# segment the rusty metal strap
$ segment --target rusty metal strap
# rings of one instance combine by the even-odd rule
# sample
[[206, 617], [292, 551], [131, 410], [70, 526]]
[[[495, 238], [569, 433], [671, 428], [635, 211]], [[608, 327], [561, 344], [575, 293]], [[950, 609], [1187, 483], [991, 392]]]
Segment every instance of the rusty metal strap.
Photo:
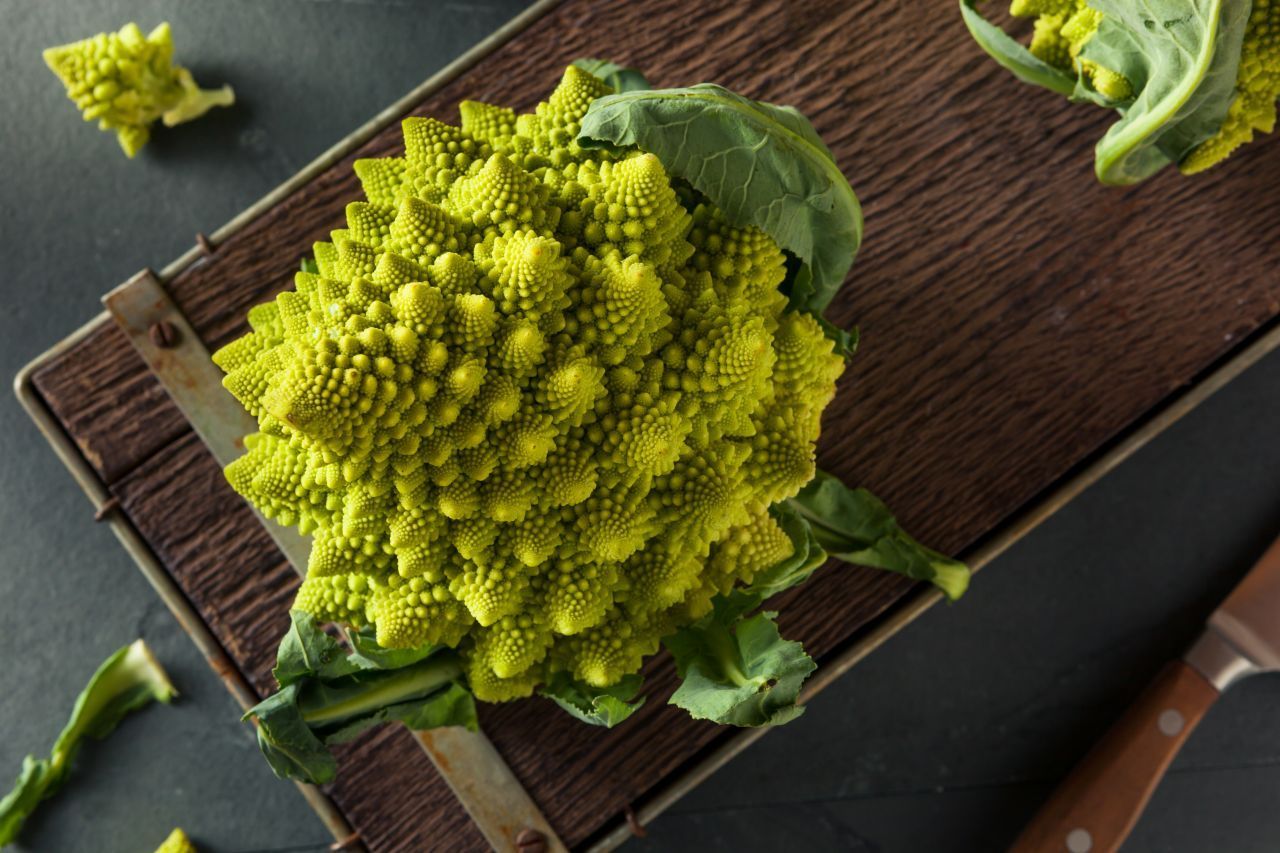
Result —
[[[220, 465], [224, 466], [243, 453], [243, 436], [257, 430], [257, 423], [221, 386], [222, 375], [197, 334], [151, 271], [146, 269], [102, 298], [108, 311]], [[446, 727], [414, 735], [487, 841], [498, 851], [529, 851], [529, 838], [538, 838], [542, 850], [561, 851], [567, 850], [535, 803], [484, 733]], [[299, 575], [304, 573], [310, 548], [310, 541], [291, 528], [285, 528], [257, 515]]]

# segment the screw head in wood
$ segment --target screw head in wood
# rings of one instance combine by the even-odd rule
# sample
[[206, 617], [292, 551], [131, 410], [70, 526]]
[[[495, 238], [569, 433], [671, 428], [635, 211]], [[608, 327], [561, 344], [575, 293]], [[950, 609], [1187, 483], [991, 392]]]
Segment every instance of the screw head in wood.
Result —
[[535, 829], [525, 827], [517, 836], [515, 840], [519, 853], [544, 853], [547, 849], [547, 840], [543, 833]]
[[168, 349], [173, 347], [177, 344], [179, 335], [177, 328], [169, 321], [161, 321], [151, 325], [148, 331], [149, 337], [155, 346], [162, 349]]

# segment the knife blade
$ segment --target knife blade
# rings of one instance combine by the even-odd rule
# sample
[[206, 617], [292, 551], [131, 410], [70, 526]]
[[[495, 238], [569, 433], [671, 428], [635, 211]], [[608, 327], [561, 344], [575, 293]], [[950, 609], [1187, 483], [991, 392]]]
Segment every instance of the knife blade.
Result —
[[1170, 663], [1066, 778], [1011, 847], [1011, 853], [1115, 853], [1137, 821], [1168, 766], [1206, 712], [1224, 691], [1242, 678], [1262, 672], [1280, 671], [1280, 539], [1276, 540], [1211, 616], [1205, 630], [1183, 657]]

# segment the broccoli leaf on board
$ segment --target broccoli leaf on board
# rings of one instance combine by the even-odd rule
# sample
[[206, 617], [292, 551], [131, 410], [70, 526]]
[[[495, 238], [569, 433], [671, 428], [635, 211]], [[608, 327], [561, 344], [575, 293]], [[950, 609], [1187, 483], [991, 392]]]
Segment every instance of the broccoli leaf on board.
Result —
[[554, 675], [549, 683], [540, 688], [539, 693], [552, 700], [564, 710], [585, 723], [611, 728], [628, 718], [643, 705], [645, 697], [635, 698], [642, 685], [642, 677], [638, 674], [627, 675], [611, 687], [598, 688], [575, 681], [567, 672], [559, 671]]
[[804, 582], [826, 562], [828, 556], [819, 542], [810, 524], [792, 507], [783, 502], [770, 507], [770, 512], [775, 520], [790, 539], [794, 550], [790, 557], [757, 574], [750, 585], [743, 590], [755, 598], [757, 603], [761, 603], [776, 594]]
[[275, 673], [281, 688], [246, 713], [244, 718], [257, 720], [259, 747], [277, 776], [320, 784], [334, 779], [337, 764], [327, 748], [349, 741], [368, 728], [397, 720], [415, 731], [457, 724], [474, 731], [478, 726], [473, 697], [461, 683], [462, 665], [455, 652], [431, 647], [414, 650], [385, 650], [363, 632], [352, 633], [352, 652], [348, 655], [339, 641], [322, 630], [308, 612], [291, 610], [291, 627], [279, 647]]
[[1024, 82], [1043, 87], [1064, 96], [1072, 97], [1076, 87], [1076, 75], [1070, 74], [1045, 62], [1031, 53], [1027, 48], [1008, 35], [1005, 31], [982, 16], [976, 7], [978, 0], [960, 0], [960, 7], [964, 21], [975, 41], [998, 63]]
[[737, 726], [783, 725], [804, 711], [796, 703], [805, 678], [817, 667], [797, 642], [783, 640], [774, 621], [775, 613], [752, 613], [768, 598], [807, 581], [830, 555], [847, 562], [890, 570], [935, 583], [952, 600], [964, 593], [969, 577], [968, 567], [917, 543], [902, 530], [884, 504], [864, 489], [850, 489], [830, 474], [821, 472], [797, 497], [769, 508], [772, 516], [793, 543], [792, 555], [753, 577], [752, 583], [716, 597], [710, 614], [662, 640], [674, 657], [682, 683], [669, 701], [686, 710], [694, 717]]
[[584, 147], [633, 146], [657, 156], [668, 171], [686, 180], [721, 209], [733, 224], [758, 226], [800, 262], [789, 283], [790, 306], [820, 315], [840, 288], [861, 243], [863, 224], [860, 203], [830, 152], [807, 119], [795, 108], [751, 100], [714, 84], [701, 84], [686, 88], [626, 92], [595, 99], [584, 118], [577, 142]]
[[805, 710], [796, 703], [803, 682], [817, 667], [798, 642], [783, 640], [774, 621], [776, 613], [762, 612], [744, 619], [733, 615], [741, 606], [733, 593], [717, 601], [717, 607], [705, 617], [662, 641], [672, 654], [682, 682], [669, 702], [686, 710], [693, 718], [746, 727], [781, 725], [799, 716]]
[[1102, 181], [1113, 184], [1132, 184], [1142, 180], [1167, 165], [1181, 161], [1195, 146], [1214, 135], [1224, 122], [1234, 96], [1244, 29], [1250, 12], [1249, 0], [1091, 0], [1090, 5], [1105, 15], [1095, 35], [1085, 44], [1080, 56], [1127, 78], [1138, 96], [1121, 110], [1122, 117], [1097, 144], [1097, 174]]
[[832, 556], [845, 562], [897, 572], [916, 580], [929, 581], [943, 591], [950, 600], [958, 599], [967, 589], [970, 573], [966, 565], [921, 545], [903, 530], [885, 504], [864, 488], [851, 489], [832, 475], [819, 471], [813, 480], [787, 503], [808, 522], [817, 541]]
[[618, 92], [638, 91], [651, 89], [650, 84], [639, 70], [622, 66], [608, 60], [593, 58], [579, 58], [571, 64], [591, 74]]
[[23, 823], [40, 801], [54, 794], [68, 777], [73, 759], [84, 737], [105, 738], [126, 715], [154, 701], [169, 703], [177, 692], [143, 640], [138, 640], [117, 651], [101, 664], [77, 699], [69, 721], [57, 739], [48, 760], [27, 756], [13, 790], [0, 801], [0, 846], [11, 843], [16, 837]]
[[772, 612], [746, 617], [770, 597], [807, 580], [825, 562], [827, 557], [806, 519], [786, 504], [777, 504], [769, 510], [794, 545], [792, 555], [756, 575], [751, 584], [714, 598], [712, 612], [662, 641], [674, 657], [682, 683], [669, 701], [698, 718], [725, 724], [753, 727], [784, 724], [804, 712], [796, 703], [802, 683], [817, 666], [798, 643], [781, 639]]

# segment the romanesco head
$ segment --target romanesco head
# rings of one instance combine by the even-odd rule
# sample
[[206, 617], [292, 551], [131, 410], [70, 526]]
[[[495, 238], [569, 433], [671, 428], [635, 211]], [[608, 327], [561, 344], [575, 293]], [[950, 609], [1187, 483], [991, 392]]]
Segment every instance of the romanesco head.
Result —
[[250, 313], [251, 333], [216, 353], [227, 387], [259, 421], [261, 430], [226, 472], [231, 484], [265, 514], [314, 534], [313, 554], [296, 605], [321, 619], [375, 627], [378, 643], [392, 648], [444, 642], [462, 650], [476, 696], [495, 701], [527, 695], [555, 670], [603, 687], [634, 671], [664, 635], [706, 612], [712, 597], [790, 553], [790, 544], [766, 511], [811, 480], [821, 412], [831, 399], [844, 362], [812, 316], [786, 311], [784, 254], [765, 233], [729, 224], [716, 208], [675, 183], [651, 153], [583, 150], [574, 141], [589, 103], [609, 89], [573, 66], [548, 100], [526, 115], [472, 101], [463, 105], [461, 129], [418, 117], [404, 121], [405, 156], [355, 163], [368, 200], [347, 207], [347, 226], [315, 249], [318, 274], [298, 273], [295, 288]]
[[145, 36], [136, 23], [129, 23], [115, 33], [105, 33], [77, 42], [44, 50], [45, 62], [64, 84], [68, 96], [81, 110], [86, 121], [97, 120], [101, 130], [114, 131], [125, 154], [132, 158], [149, 139], [151, 124], [160, 118], [168, 127], [196, 118], [214, 106], [229, 106], [234, 100], [232, 89], [226, 86], [216, 90], [200, 90], [188, 70], [172, 63], [173, 45], [169, 24], [162, 23]]

